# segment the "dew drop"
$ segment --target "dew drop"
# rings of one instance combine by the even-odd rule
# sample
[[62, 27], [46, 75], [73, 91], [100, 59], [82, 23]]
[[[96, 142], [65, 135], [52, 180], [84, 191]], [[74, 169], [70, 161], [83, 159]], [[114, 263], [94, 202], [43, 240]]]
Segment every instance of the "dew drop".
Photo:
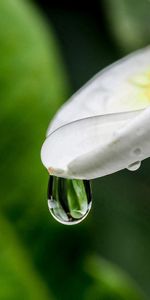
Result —
[[135, 171], [140, 168], [141, 164], [141, 161], [137, 161], [135, 162], [130, 164], [127, 168], [127, 169], [131, 171]]
[[70, 179], [66, 179], [59, 177], [54, 176], [50, 176], [48, 186], [48, 206], [49, 210], [54, 218], [59, 222], [63, 224], [70, 225], [78, 224], [85, 219], [89, 212], [92, 204], [91, 189], [90, 181], [86, 180]]

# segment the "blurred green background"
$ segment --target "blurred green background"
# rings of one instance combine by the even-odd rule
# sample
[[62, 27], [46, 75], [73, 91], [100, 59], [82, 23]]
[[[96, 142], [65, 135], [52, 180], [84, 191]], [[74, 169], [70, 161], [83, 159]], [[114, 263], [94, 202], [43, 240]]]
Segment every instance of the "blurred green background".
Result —
[[0, 155], [0, 174], [1, 178], [0, 197], [0, 300], [76, 300], [142, 300], [150, 298], [150, 184], [149, 180], [150, 160], [144, 161], [140, 169], [136, 172], [122, 171], [112, 175], [92, 181], [93, 191], [93, 208], [87, 219], [79, 225], [69, 227], [59, 224], [49, 215], [46, 196], [48, 176], [40, 160], [40, 150], [49, 121], [63, 102], [98, 71], [112, 62], [132, 51], [150, 43], [150, 0], [94, 0], [90, 3], [84, 0], [76, 1], [54, 1], [0, 0], [0, 95], [1, 103], [0, 114], [1, 132]]

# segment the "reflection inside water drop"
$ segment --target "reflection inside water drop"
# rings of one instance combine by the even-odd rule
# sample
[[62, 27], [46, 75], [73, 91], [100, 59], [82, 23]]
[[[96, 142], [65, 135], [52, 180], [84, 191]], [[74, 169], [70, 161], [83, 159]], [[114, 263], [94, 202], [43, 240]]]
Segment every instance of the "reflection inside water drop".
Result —
[[137, 161], [133, 163], [128, 166], [127, 169], [131, 171], [135, 171], [140, 168], [141, 164], [141, 161]]
[[59, 222], [68, 225], [73, 225], [79, 223], [85, 219], [91, 208], [92, 202], [90, 181], [86, 180], [70, 179], [59, 178], [61, 177], [50, 176], [48, 186], [48, 206], [51, 213], [54, 218]]

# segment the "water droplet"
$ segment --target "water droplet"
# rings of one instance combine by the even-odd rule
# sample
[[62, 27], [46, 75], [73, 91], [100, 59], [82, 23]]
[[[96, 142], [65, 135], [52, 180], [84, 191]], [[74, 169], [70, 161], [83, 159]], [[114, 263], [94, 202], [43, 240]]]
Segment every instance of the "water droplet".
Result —
[[138, 168], [139, 170], [139, 168], [141, 165], [141, 161], [137, 161], [133, 163], [128, 166], [127, 169], [131, 171], [136, 171]]
[[65, 179], [60, 177], [50, 176], [48, 186], [48, 206], [51, 213], [54, 218], [59, 222], [63, 224], [69, 225], [73, 225], [79, 223], [86, 218], [91, 208], [92, 202], [90, 181], [86, 180], [70, 179]]

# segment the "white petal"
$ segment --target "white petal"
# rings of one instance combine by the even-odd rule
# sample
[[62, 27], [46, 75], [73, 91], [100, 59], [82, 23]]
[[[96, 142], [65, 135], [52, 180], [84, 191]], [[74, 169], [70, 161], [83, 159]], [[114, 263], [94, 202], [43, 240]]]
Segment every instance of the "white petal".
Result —
[[[146, 111], [149, 111], [149, 115], [150, 115], [150, 109], [138, 111], [121, 113], [92, 117], [76, 121], [63, 126], [59, 128], [50, 135], [47, 138], [43, 145], [41, 155], [43, 163], [47, 169], [49, 168], [54, 175], [72, 178], [82, 178], [89, 179], [106, 175], [117, 171], [127, 167], [130, 164], [137, 160], [137, 154], [138, 156], [138, 161], [144, 159], [147, 154], [147, 148], [141, 149], [141, 142], [143, 145], [144, 132], [140, 137], [137, 133], [143, 121]], [[150, 116], [149, 116], [148, 121], [148, 128], [150, 128], [149, 124]], [[146, 122], [143, 130], [145, 130], [147, 124]], [[148, 156], [150, 153], [150, 148], [148, 148]], [[135, 149], [140, 148], [140, 153]]]
[[73, 161], [68, 165], [68, 169], [73, 178], [80, 176], [80, 178], [84, 178], [89, 179], [95, 178], [107, 175], [118, 171], [127, 167], [136, 162], [142, 161], [144, 159], [150, 157], [150, 108], [140, 114], [134, 119], [123, 127], [116, 131], [116, 136], [112, 138], [108, 144], [103, 147], [99, 147], [90, 153], [88, 153], [79, 157]]
[[125, 168], [150, 156], [150, 58], [150, 47], [140, 51], [138, 51], [115, 64], [100, 73], [70, 99], [58, 112], [50, 125], [48, 132], [48, 136], [42, 147], [41, 156], [43, 163], [49, 172], [57, 176], [72, 178], [81, 178], [90, 179], [107, 175]]
[[145, 93], [145, 91], [143, 88], [143, 82], [148, 81], [150, 87], [150, 47], [137, 51], [113, 64], [100, 72], [91, 80], [76, 93], [63, 105], [54, 118], [50, 124], [48, 129], [47, 134], [48, 135], [57, 128], [67, 123], [84, 118], [96, 115], [110, 114], [111, 113], [129, 111], [145, 108], [150, 105], [150, 95]]

